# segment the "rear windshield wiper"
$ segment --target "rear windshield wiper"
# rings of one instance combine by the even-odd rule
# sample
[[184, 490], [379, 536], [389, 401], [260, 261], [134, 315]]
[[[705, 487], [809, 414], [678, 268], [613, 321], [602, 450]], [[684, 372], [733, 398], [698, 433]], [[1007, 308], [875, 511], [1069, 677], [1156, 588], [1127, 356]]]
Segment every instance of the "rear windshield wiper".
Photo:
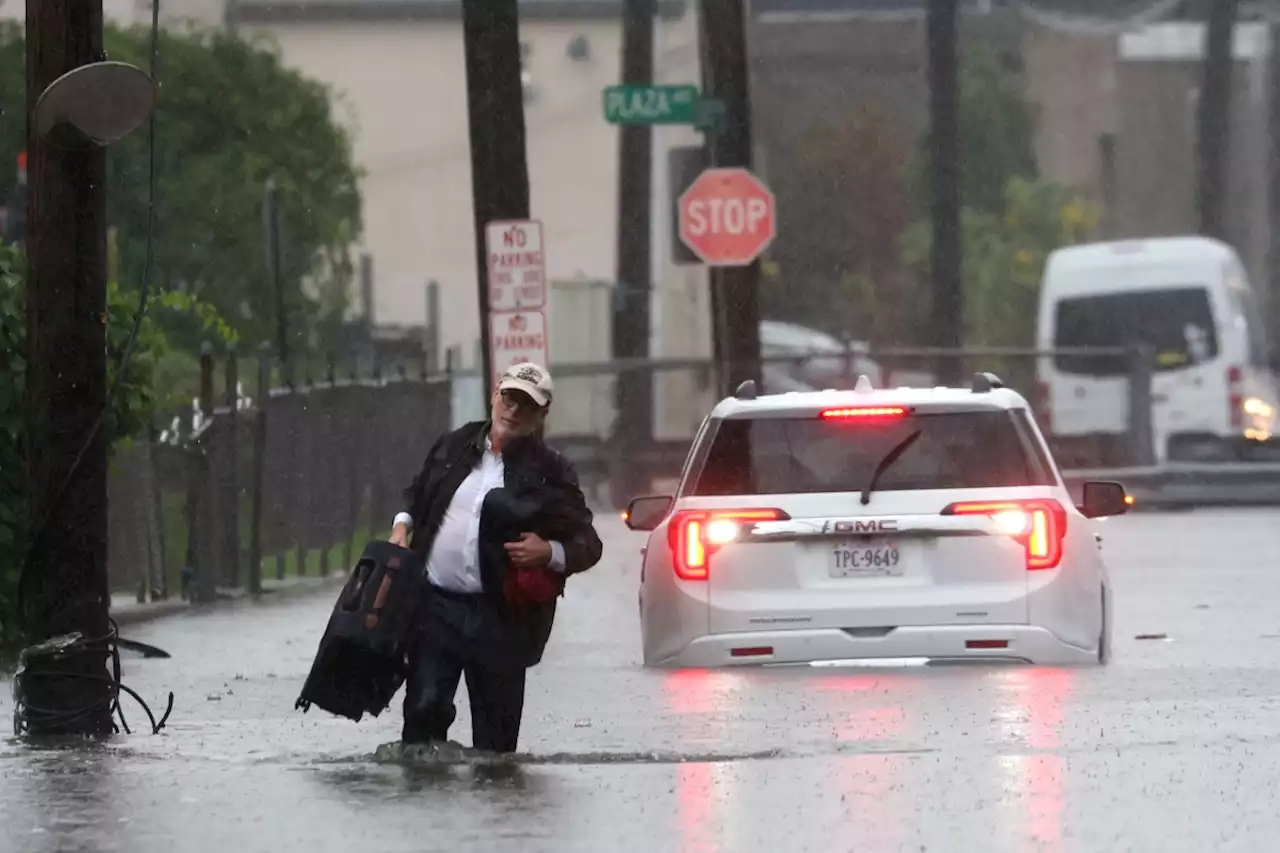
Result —
[[915, 442], [921, 436], [921, 430], [917, 429], [896, 445], [883, 457], [877, 466], [868, 484], [861, 494], [861, 503], [865, 505], [869, 504], [871, 494], [881, 477]]

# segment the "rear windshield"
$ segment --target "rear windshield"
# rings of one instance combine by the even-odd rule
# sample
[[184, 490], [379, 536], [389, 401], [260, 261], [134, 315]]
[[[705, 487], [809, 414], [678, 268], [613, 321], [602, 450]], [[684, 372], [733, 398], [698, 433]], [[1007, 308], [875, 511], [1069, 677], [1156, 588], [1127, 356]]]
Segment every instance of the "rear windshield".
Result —
[[[1218, 354], [1218, 341], [1208, 294], [1204, 287], [1189, 286], [1157, 290], [1121, 293], [1063, 300], [1056, 305], [1054, 348], [1121, 347], [1145, 344], [1155, 352], [1154, 370], [1163, 371], [1180, 369], [1215, 358]], [[1115, 376], [1129, 373], [1129, 367], [1124, 356], [1062, 354], [1055, 357], [1055, 364], [1062, 372], [1092, 376]]]
[[1003, 411], [925, 414], [888, 419], [822, 420], [818, 418], [731, 420], [721, 421], [690, 494], [700, 496], [836, 492], [860, 492], [869, 482], [877, 465], [893, 448], [918, 429], [921, 435], [877, 481], [876, 491], [1017, 487], [1052, 483], [1045, 466], [1028, 453], [1010, 412]]

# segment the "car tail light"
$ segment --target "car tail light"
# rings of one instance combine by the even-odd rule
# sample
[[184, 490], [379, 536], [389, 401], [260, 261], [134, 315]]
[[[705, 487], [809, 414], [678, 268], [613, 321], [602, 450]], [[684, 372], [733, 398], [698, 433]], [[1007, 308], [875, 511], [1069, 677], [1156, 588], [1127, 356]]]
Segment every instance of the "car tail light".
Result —
[[1229, 396], [1229, 412], [1230, 426], [1234, 429], [1241, 428], [1243, 421], [1243, 396], [1241, 386], [1243, 379], [1243, 373], [1240, 367], [1234, 366], [1228, 369], [1227, 376]]
[[821, 412], [822, 419], [827, 420], [860, 419], [893, 418], [905, 416], [905, 408], [897, 407], [847, 407], [843, 408], [827, 409]]
[[737, 540], [743, 528], [754, 522], [787, 520], [790, 516], [778, 509], [743, 509], [741, 510], [681, 511], [674, 515], [668, 528], [668, 540], [673, 556], [675, 572], [682, 580], [706, 580], [709, 575], [709, 563], [711, 555], [722, 546]]
[[1066, 513], [1061, 504], [1051, 498], [1016, 501], [960, 503], [950, 505], [943, 510], [943, 515], [988, 515], [999, 532], [1010, 536], [1023, 544], [1026, 552], [1026, 569], [1031, 570], [1049, 569], [1058, 566], [1063, 554], [1063, 541], [1066, 530]]

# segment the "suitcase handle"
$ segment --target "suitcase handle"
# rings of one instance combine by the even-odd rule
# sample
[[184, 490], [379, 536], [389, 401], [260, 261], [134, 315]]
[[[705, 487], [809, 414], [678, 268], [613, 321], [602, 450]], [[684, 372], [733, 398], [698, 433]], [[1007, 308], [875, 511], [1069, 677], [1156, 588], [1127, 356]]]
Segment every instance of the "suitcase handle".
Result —
[[376, 562], [367, 558], [362, 558], [353, 569], [351, 576], [343, 592], [340, 607], [343, 612], [351, 613], [359, 609], [367, 583], [376, 567]]
[[392, 583], [392, 573], [401, 570], [401, 562], [398, 556], [387, 561], [386, 570], [376, 591], [369, 588], [368, 583], [378, 566], [377, 560], [364, 556], [353, 570], [351, 579], [344, 590], [340, 607], [343, 612], [353, 613], [361, 609], [368, 611], [365, 622], [367, 628], [372, 629], [376, 626], [386, 605]]

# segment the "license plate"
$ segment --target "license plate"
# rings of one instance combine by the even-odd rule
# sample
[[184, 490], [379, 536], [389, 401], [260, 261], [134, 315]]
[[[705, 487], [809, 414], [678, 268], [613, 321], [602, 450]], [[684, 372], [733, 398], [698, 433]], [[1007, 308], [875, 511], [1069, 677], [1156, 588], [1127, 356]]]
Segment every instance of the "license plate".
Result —
[[855, 542], [836, 543], [830, 550], [829, 563], [830, 577], [835, 578], [894, 577], [902, 576], [904, 569], [901, 553], [897, 543], [878, 541], [869, 543]]

